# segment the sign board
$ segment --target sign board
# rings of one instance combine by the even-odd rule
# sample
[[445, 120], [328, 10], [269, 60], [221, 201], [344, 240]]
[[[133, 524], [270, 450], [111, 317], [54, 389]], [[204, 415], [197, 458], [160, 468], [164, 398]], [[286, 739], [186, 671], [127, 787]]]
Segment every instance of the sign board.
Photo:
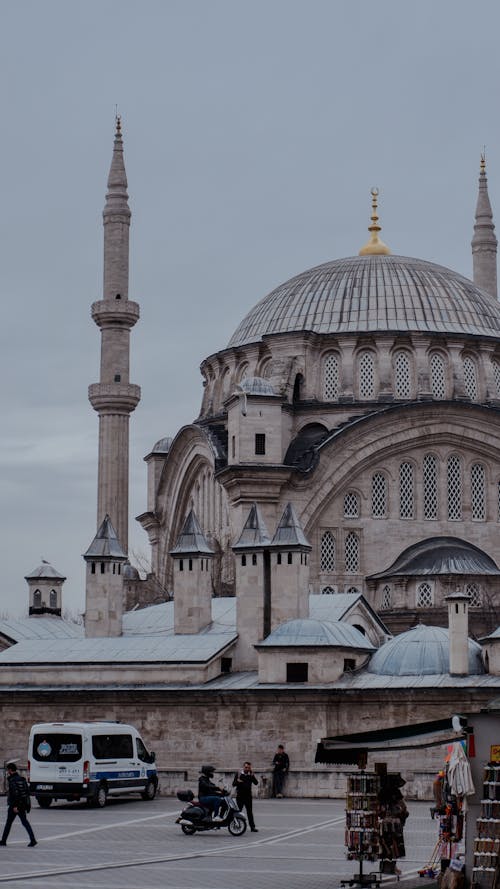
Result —
[[491, 745], [490, 748], [490, 762], [500, 762], [500, 744], [495, 744], [497, 745]]

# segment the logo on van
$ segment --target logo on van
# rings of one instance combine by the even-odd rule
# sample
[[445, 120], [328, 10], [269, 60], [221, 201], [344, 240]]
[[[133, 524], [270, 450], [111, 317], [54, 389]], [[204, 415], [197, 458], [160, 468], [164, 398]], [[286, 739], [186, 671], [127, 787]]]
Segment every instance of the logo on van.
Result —
[[37, 752], [40, 756], [44, 757], [48, 757], [51, 753], [52, 749], [49, 743], [45, 740], [38, 745]]

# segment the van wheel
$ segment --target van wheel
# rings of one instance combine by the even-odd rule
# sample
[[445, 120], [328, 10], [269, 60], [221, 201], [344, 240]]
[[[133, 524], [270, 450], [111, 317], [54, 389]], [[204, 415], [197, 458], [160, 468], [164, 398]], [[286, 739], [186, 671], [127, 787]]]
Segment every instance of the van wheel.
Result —
[[37, 796], [36, 799], [39, 806], [39, 807], [44, 808], [49, 808], [52, 802], [52, 797], [41, 797]]
[[107, 800], [107, 789], [104, 785], [100, 785], [95, 795], [95, 802], [96, 806], [100, 808], [104, 808], [106, 804]]
[[152, 780], [148, 780], [145, 786], [145, 788], [141, 795], [144, 800], [152, 800], [155, 798], [157, 791], [157, 786], [156, 782]]

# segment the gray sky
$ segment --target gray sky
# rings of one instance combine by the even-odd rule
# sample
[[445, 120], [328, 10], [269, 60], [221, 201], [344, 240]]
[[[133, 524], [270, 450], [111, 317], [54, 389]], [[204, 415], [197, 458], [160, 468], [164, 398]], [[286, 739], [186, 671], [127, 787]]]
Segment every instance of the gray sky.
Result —
[[147, 536], [132, 518], [146, 509], [146, 467], [142, 459], [159, 437], [171, 435], [198, 415], [202, 392], [199, 364], [204, 357], [224, 347], [237, 324], [254, 303], [282, 281], [315, 264], [356, 253], [367, 238], [371, 185], [379, 186], [382, 236], [395, 253], [436, 261], [471, 276], [470, 250], [480, 151], [486, 144], [490, 193], [494, 209], [500, 214], [499, 5], [497, 0], [378, 0], [24, 0], [1, 0], [0, 81], [2, 119], [0, 182], [0, 258], [2, 397], [0, 450], [2, 583], [0, 611], [20, 616], [28, 606], [25, 577], [44, 557], [66, 576], [65, 605], [76, 610], [84, 607], [84, 552], [96, 531], [97, 416], [87, 402], [87, 385], [99, 379], [100, 334], [90, 317], [90, 303], [102, 295], [102, 212], [113, 141], [115, 103], [122, 117], [132, 219], [130, 297], [141, 305], [141, 321], [132, 332], [131, 381], [142, 386], [142, 401], [131, 419], [130, 548], [148, 554]]

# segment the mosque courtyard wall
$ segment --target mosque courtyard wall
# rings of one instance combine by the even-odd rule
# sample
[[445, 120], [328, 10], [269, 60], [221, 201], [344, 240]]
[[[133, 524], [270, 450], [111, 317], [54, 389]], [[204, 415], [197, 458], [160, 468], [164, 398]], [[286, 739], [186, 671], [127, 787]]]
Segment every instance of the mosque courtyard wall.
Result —
[[[3, 730], [0, 740], [0, 757], [2, 761], [17, 759], [21, 765], [26, 762], [29, 730], [33, 723], [48, 721], [70, 721], [115, 720], [135, 725], [156, 755], [163, 793], [172, 794], [179, 787], [195, 785], [200, 764], [211, 761], [220, 773], [231, 774], [246, 758], [251, 760], [257, 773], [263, 777], [259, 791], [262, 796], [268, 794], [272, 759], [277, 743], [285, 743], [292, 764], [287, 791], [289, 796], [340, 797], [345, 793], [344, 767], [317, 765], [313, 761], [319, 738], [444, 718], [448, 715], [477, 712], [498, 693], [498, 688], [469, 687], [465, 688], [413, 688], [396, 690], [294, 689], [264, 688], [223, 690], [149, 689], [26, 689], [0, 690], [0, 714]], [[389, 769], [402, 772], [407, 783], [406, 794], [413, 798], [431, 798], [433, 777], [442, 764], [445, 753], [444, 747], [401, 753], [379, 753], [368, 760], [387, 762]]]

